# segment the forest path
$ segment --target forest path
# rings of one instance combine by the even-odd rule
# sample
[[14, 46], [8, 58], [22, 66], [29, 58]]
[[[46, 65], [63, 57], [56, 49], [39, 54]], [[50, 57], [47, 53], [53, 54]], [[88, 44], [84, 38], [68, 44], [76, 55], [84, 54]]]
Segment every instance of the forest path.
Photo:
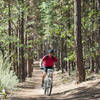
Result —
[[43, 93], [43, 89], [41, 87], [41, 79], [42, 73], [40, 69], [38, 68], [40, 67], [35, 67], [34, 69], [33, 76], [32, 78], [28, 78], [25, 83], [20, 83], [18, 87], [18, 90], [13, 92], [12, 96], [8, 99], [11, 100], [100, 100], [100, 79], [87, 81], [88, 82], [84, 82], [78, 85], [74, 83], [76, 82], [65, 83], [67, 84], [62, 84], [61, 79], [62, 78], [58, 76], [60, 75], [56, 73], [58, 72], [54, 72], [54, 85], [53, 89], [52, 94], [51, 96], [45, 96]]

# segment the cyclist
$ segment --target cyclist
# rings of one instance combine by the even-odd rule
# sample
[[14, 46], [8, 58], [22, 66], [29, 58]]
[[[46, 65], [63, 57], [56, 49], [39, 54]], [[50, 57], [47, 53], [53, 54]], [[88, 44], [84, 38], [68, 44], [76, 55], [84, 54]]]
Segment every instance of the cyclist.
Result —
[[[55, 50], [52, 49], [48, 50], [48, 54], [43, 57], [40, 63], [41, 70], [42, 69], [43, 69], [42, 82], [41, 88], [42, 87], [44, 87], [44, 80], [46, 76], [48, 68], [49, 69], [53, 69], [54, 63], [54, 61], [56, 65], [57, 64], [57, 60], [55, 56], [54, 55], [54, 51]], [[53, 80], [53, 76], [52, 74], [52, 78]]]

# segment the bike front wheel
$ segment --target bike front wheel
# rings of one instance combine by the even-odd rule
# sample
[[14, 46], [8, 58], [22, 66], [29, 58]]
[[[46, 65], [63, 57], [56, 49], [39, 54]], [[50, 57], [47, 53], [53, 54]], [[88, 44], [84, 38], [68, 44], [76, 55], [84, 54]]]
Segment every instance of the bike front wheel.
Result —
[[48, 81], [47, 83], [46, 81], [44, 89], [44, 94], [48, 96], [50, 96], [52, 91], [52, 83], [48, 85]]

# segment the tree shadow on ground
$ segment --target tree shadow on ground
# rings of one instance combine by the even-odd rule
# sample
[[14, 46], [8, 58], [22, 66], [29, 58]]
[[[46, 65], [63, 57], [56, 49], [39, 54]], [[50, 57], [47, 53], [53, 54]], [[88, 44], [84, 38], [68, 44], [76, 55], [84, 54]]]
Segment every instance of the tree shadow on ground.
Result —
[[[39, 83], [36, 81], [34, 82], [27, 82], [24, 84], [17, 86], [19, 89], [36, 89], [37, 87], [35, 86]], [[38, 87], [40, 87], [39, 84]]]
[[31, 82], [27, 82], [27, 84], [16, 86], [20, 89], [35, 89], [35, 85], [32, 85], [35, 83]]
[[19, 98], [15, 97], [14, 99], [14, 97], [9, 100], [68, 100], [65, 98], [59, 98], [61, 99], [54, 97], [56, 98], [52, 97], [39, 97], [35, 98], [37, 97], [33, 98], [35, 97], [31, 98], [21, 98], [17, 97]]
[[[81, 87], [74, 89], [62, 92], [63, 93], [57, 93], [52, 95], [61, 95], [61, 94], [65, 95], [66, 100], [100, 100], [100, 82], [97, 83], [88, 88], [86, 87]], [[67, 96], [67, 93], [71, 93], [69, 94]]]
[[35, 96], [28, 98], [17, 97], [13, 97], [9, 100], [100, 100], [100, 88], [97, 88], [97, 86], [100, 87], [100, 82], [96, 83], [98, 84], [92, 85], [93, 86], [88, 88], [84, 87], [80, 87], [75, 89], [73, 89], [59, 93], [52, 94], [51, 96], [46, 96], [40, 95], [42, 96], [34, 97]]

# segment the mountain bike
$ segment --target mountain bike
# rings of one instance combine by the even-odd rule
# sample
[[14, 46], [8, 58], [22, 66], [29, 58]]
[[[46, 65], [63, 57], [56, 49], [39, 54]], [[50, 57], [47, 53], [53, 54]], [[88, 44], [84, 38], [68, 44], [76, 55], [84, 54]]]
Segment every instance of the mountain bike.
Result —
[[48, 96], [50, 96], [52, 91], [53, 85], [52, 75], [53, 73], [53, 69], [48, 69], [47, 72], [46, 79], [45, 77], [44, 84], [44, 94]]

